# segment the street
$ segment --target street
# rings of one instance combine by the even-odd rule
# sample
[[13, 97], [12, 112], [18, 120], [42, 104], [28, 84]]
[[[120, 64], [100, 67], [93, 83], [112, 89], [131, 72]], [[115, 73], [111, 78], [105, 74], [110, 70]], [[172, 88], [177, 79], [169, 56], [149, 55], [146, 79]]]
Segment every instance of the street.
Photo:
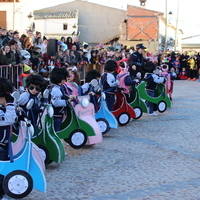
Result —
[[134, 120], [124, 127], [120, 127], [116, 130], [112, 130], [105, 135], [102, 143], [76, 150], [66, 145], [66, 151], [68, 154], [64, 162], [60, 164], [52, 163], [47, 166], [46, 174], [47, 186], [47, 193], [45, 194], [34, 189], [30, 195], [23, 199], [28, 200], [84, 200], [88, 199], [93, 200], [173, 200], [195, 200], [200, 199], [200, 128], [199, 124], [200, 100], [200, 82], [196, 81], [178, 80], [175, 83], [173, 97], [173, 106], [157, 116], [149, 116], [145, 114], [138, 120]]

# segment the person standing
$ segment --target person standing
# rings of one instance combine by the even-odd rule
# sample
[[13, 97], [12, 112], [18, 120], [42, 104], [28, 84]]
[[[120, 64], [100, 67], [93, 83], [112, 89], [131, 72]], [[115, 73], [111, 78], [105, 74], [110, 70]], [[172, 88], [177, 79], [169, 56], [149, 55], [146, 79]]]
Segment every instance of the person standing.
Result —
[[3, 47], [6, 43], [7, 45], [12, 38], [13, 40], [13, 31], [11, 30], [9, 30], [6, 37], [3, 39], [2, 43]]
[[128, 61], [130, 75], [132, 79], [136, 78], [138, 72], [142, 73], [141, 74], [142, 79], [144, 76], [144, 56], [143, 58], [144, 49], [146, 49], [146, 47], [142, 44], [137, 44], [136, 47], [136, 52], [132, 53]]

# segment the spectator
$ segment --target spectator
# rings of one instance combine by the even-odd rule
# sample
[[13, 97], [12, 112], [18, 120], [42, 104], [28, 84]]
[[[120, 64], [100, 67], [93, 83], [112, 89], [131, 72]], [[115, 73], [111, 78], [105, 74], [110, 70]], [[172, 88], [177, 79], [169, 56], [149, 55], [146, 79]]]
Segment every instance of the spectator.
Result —
[[10, 48], [11, 48], [11, 52], [14, 54], [15, 58], [16, 64], [19, 64], [21, 62], [20, 58], [20, 54], [17, 50], [17, 45], [18, 45], [17, 41], [16, 41], [13, 39], [12, 38], [9, 42]]
[[20, 43], [21, 42], [22, 49], [25, 49], [25, 41], [27, 37], [25, 34], [22, 34], [20, 38], [19, 39]]
[[19, 39], [19, 32], [18, 31], [14, 31], [13, 35], [13, 39], [20, 45], [21, 45], [21, 43]]
[[43, 45], [45, 53], [47, 52], [47, 45], [48, 41], [46, 37], [44, 35], [43, 37]]
[[[71, 37], [67, 37], [66, 42], [66, 43], [68, 47], [68, 49], [72, 49], [73, 44], [72, 43], [72, 38]], [[77, 49], [77, 44], [76, 47]]]
[[75, 45], [74, 45], [73, 44], [72, 49], [74, 52], [74, 54], [77, 60], [77, 63], [80, 62], [81, 58], [80, 59], [80, 54], [77, 50], [77, 46]]
[[2, 40], [3, 42], [2, 35], [2, 30], [3, 30], [1, 26], [0, 29], [0, 49], [2, 46]]
[[26, 50], [30, 50], [33, 46], [33, 42], [32, 37], [26, 37], [25, 40], [25, 48]]
[[4, 46], [0, 53], [0, 64], [3, 65], [14, 65], [16, 64], [15, 57], [15, 56], [12, 52], [9, 45], [7, 44], [5, 45]]
[[3, 39], [2, 43], [3, 47], [6, 43], [7, 45], [12, 38], [13, 40], [13, 31], [11, 30], [9, 30], [6, 37]]
[[39, 47], [41, 50], [42, 55], [44, 52], [45, 54], [45, 50], [42, 39], [41, 37], [36, 37], [36, 42], [34, 44], [35, 49], [37, 47]]
[[75, 37], [74, 40], [73, 45], [77, 46], [76, 47], [77, 52], [80, 48], [80, 43], [78, 37]]

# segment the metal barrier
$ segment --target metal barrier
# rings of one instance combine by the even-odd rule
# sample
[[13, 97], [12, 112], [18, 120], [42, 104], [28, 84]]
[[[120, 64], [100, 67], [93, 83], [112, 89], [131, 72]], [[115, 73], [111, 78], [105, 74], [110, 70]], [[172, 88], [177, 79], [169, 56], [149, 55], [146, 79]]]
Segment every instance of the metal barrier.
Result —
[[0, 65], [0, 77], [2, 77], [6, 78], [12, 82], [15, 88], [19, 88], [19, 77], [22, 72], [23, 74], [23, 67], [22, 67], [18, 65], [11, 66], [9, 65]]

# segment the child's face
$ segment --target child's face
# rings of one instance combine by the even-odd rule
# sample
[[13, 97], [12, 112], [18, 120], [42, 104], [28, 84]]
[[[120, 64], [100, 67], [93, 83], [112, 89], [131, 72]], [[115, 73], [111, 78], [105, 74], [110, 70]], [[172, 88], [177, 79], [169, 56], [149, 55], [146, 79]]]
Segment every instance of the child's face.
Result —
[[33, 95], [35, 95], [39, 93], [41, 89], [38, 85], [35, 85], [31, 84], [28, 89], [29, 92]]
[[72, 73], [74, 72], [69, 72], [69, 77], [67, 78], [67, 82], [73, 82], [75, 77], [76, 76]]

